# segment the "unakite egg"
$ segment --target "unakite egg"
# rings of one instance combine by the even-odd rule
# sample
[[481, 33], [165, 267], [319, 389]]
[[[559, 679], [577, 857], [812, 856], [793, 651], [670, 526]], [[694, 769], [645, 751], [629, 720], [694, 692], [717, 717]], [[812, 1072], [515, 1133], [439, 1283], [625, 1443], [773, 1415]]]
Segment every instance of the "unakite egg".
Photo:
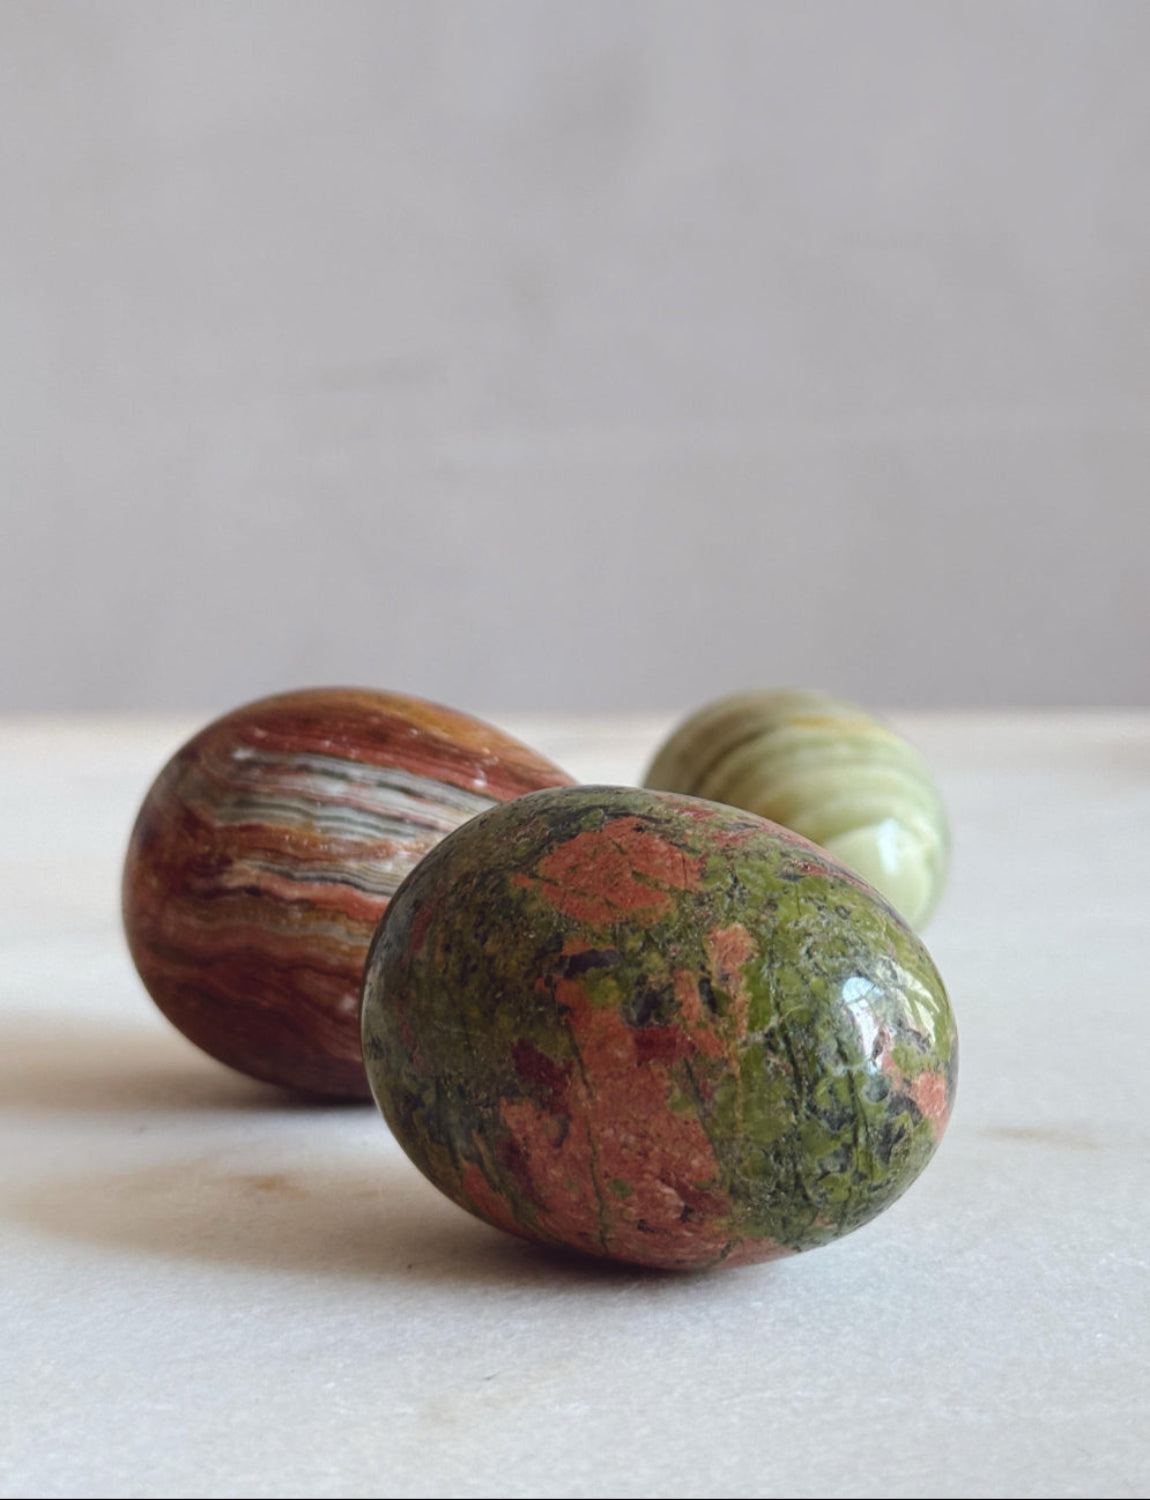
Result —
[[376, 934], [366, 968], [362, 1011], [364, 1055], [372, 1090], [393, 1132], [416, 1165], [456, 1203], [505, 1230], [551, 1245], [651, 1266], [688, 1268], [762, 1260], [818, 1246], [867, 1222], [897, 1198], [930, 1160], [949, 1117], [957, 1071], [956, 1029], [943, 984], [921, 941], [880, 895], [806, 839], [754, 815], [712, 802], [632, 788], [576, 787], [534, 792], [476, 817], [435, 846], [401, 884]]
[[741, 693], [710, 703], [685, 720], [660, 748], [645, 777], [646, 786], [716, 800], [752, 811], [790, 828], [819, 844], [883, 892], [917, 930], [927, 923], [941, 896], [949, 867], [950, 839], [946, 810], [928, 767], [915, 749], [889, 725], [853, 703], [810, 690], [782, 689]]

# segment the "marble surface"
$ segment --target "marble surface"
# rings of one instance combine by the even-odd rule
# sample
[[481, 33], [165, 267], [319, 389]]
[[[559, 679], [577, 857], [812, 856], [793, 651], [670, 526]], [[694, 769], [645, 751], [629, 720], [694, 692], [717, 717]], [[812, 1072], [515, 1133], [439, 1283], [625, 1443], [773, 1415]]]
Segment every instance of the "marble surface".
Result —
[[[680, 1277], [559, 1262], [465, 1216], [420, 1178], [369, 1107], [303, 1108], [201, 1056], [156, 1014], [134, 975], [117, 926], [117, 875], [133, 812], [156, 769], [195, 725], [191, 720], [0, 721], [0, 1390], [0, 1492], [6, 1495], [551, 1495], [1142, 1496], [1150, 1489], [1150, 1132], [1144, 1100], [1150, 1018], [1142, 991], [1150, 957], [1150, 715], [898, 716], [935, 769], [954, 821], [955, 869], [927, 943], [948, 983], [963, 1035], [962, 1080], [955, 1117], [935, 1163], [904, 1200], [861, 1232], [811, 1255], [708, 1277]], [[635, 781], [671, 720], [566, 721], [495, 718], [583, 779]]]

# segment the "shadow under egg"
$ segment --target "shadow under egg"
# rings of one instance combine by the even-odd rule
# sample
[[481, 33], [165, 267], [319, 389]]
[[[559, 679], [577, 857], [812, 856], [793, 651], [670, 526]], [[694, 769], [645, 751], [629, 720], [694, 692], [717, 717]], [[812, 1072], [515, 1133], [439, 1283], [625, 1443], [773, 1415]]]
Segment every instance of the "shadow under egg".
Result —
[[639, 1286], [657, 1290], [689, 1286], [699, 1278], [551, 1251], [487, 1226], [447, 1201], [393, 1150], [369, 1154], [361, 1150], [295, 1170], [284, 1170], [282, 1152], [265, 1167], [250, 1150], [230, 1166], [223, 1152], [123, 1172], [93, 1173], [17, 1190], [8, 1201], [6, 1216], [46, 1234], [133, 1255], [260, 1270], [280, 1275], [469, 1284], [491, 1288], [538, 1287], [561, 1284], [594, 1292]]
[[207, 1057], [176, 1033], [167, 1029], [28, 1019], [8, 1022], [0, 1032], [0, 1109], [107, 1114], [138, 1111], [175, 1112], [204, 1109], [255, 1111], [371, 1107], [363, 1101], [335, 1101], [294, 1092], [248, 1078]]

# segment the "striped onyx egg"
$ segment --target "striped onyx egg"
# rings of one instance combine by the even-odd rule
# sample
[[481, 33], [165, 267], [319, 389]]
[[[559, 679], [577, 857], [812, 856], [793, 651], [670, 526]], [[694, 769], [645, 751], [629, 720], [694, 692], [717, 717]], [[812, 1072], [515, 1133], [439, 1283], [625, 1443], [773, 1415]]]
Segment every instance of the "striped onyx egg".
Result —
[[729, 806], [633, 788], [572, 787], [540, 791], [481, 815], [445, 839], [407, 878], [380, 925], [364, 972], [363, 1051], [374, 1094], [398, 1141], [421, 1170], [459, 1205], [513, 1234], [594, 1255], [666, 1268], [736, 1265], [817, 1247], [864, 1224], [896, 1199], [930, 1160], [950, 1114], [957, 1068], [956, 1027], [942, 982], [921, 941], [874, 890], [810, 843], [785, 829]]
[[949, 867], [950, 837], [945, 809], [929, 770], [916, 750], [890, 727], [855, 704], [816, 691], [785, 689], [739, 693], [707, 705], [685, 720], [660, 748], [644, 779], [647, 787], [710, 799], [748, 810], [795, 831], [826, 849], [883, 893], [917, 930], [926, 925], [941, 896]]
[[478, 813], [537, 788], [570, 784], [565, 773], [523, 744], [470, 716], [419, 699], [363, 690], [319, 689], [282, 694], [242, 707], [207, 726], [172, 757], [148, 792], [131, 835], [123, 876], [123, 918], [131, 954], [143, 982], [160, 1009], [179, 1030], [213, 1057], [256, 1078], [323, 1096], [365, 1099], [369, 1093], [360, 1049], [358, 1002], [363, 965], [373, 931], [400, 881], [439, 840]]

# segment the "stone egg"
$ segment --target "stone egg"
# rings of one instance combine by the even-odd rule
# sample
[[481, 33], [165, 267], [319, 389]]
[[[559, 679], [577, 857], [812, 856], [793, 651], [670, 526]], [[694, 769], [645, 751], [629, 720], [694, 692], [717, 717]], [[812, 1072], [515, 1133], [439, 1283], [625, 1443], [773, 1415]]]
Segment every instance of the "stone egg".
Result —
[[360, 1048], [358, 1007], [363, 965], [374, 929], [401, 880], [440, 839], [480, 812], [536, 788], [568, 784], [566, 773], [511, 737], [469, 716], [422, 700], [375, 691], [319, 689], [287, 693], [247, 705], [209, 724], [172, 757], [147, 794], [132, 832], [123, 874], [123, 918], [131, 954], [144, 984], [161, 1010], [180, 1031], [213, 1057], [253, 1077], [318, 1095], [348, 1099], [369, 1097]]
[[821, 1245], [865, 1223], [900, 1195], [934, 1154], [953, 1101], [957, 1061], [956, 1029], [942, 981], [919, 939], [878, 893], [809, 842], [761, 818], [711, 802], [633, 788], [581, 787], [536, 792], [474, 819], [441, 842], [403, 882], [375, 936], [365, 972], [362, 1014], [365, 1060], [374, 1095], [399, 1142], [422, 1172], [457, 1204], [504, 1230], [548, 1245], [653, 1267], [692, 1268], [765, 1260]]
[[949, 866], [950, 838], [945, 808], [927, 765], [915, 749], [888, 725], [854, 704], [811, 690], [783, 689], [736, 694], [707, 705], [684, 721], [660, 748], [645, 777], [646, 786], [732, 804], [784, 825], [820, 845], [883, 892], [915, 928], [921, 929], [931, 917], [944, 887]]

